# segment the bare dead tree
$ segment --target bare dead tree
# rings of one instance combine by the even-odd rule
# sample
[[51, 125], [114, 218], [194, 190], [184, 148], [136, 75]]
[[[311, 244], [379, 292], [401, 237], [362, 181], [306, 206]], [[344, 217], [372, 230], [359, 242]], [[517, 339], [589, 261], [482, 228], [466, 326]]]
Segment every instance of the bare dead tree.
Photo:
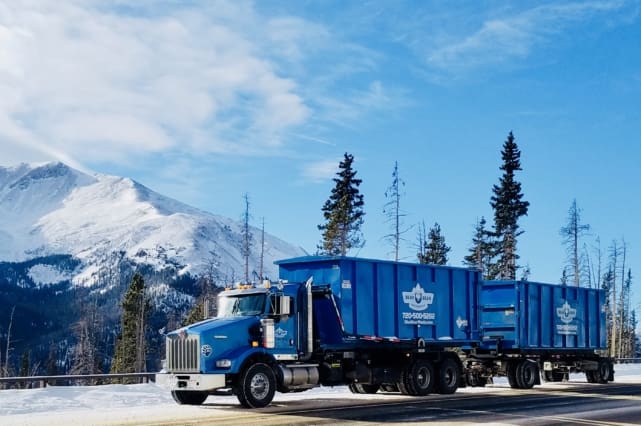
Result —
[[244, 282], [249, 284], [249, 260], [251, 252], [252, 239], [252, 235], [249, 224], [250, 218], [249, 208], [250, 204], [249, 200], [249, 196], [246, 192], [243, 197], [244, 199], [245, 207], [242, 218], [241, 241], [241, 254], [244, 259]]
[[261, 282], [264, 278], [264, 262], [265, 240], [265, 220], [263, 216], [262, 220], [261, 235], [260, 255], [259, 272], [259, 278]]
[[10, 348], [11, 350], [11, 332], [12, 326], [15, 310], [15, 304], [12, 308], [6, 336], [5, 360], [4, 366], [2, 368], [2, 376], [4, 377], [9, 376]]
[[574, 199], [568, 212], [568, 220], [566, 226], [561, 228], [560, 233], [563, 238], [563, 242], [566, 247], [571, 274], [575, 285], [579, 288], [583, 267], [579, 250], [579, 239], [590, 229], [590, 225], [581, 223], [581, 210], [577, 205], [576, 199]]
[[611, 302], [612, 328], [610, 337], [611, 341], [610, 353], [612, 357], [616, 357], [617, 349], [618, 325], [617, 288], [617, 272], [618, 260], [621, 253], [621, 250], [616, 240], [613, 240], [612, 245], [610, 248], [610, 257], [612, 276]]
[[405, 186], [405, 182], [399, 177], [398, 164], [396, 160], [392, 176], [392, 182], [385, 192], [385, 197], [389, 200], [384, 204], [383, 213], [385, 214], [387, 223], [391, 224], [392, 232], [384, 236], [384, 239], [388, 241], [392, 244], [394, 252], [394, 260], [399, 261], [399, 252], [400, 242], [403, 240], [402, 235], [409, 230], [403, 226], [403, 218], [407, 215], [401, 209], [400, 204], [400, 200], [403, 194], [400, 189]]

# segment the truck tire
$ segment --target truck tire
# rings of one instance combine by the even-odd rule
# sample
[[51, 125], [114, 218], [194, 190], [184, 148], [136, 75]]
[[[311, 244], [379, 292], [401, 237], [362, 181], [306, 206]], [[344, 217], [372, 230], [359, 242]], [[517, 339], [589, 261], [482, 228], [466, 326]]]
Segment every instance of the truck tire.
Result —
[[518, 363], [518, 361], [508, 361], [506, 369], [506, 375], [508, 379], [508, 382], [511, 388], [519, 388], [519, 386], [516, 379], [516, 371]]
[[355, 394], [373, 394], [377, 393], [381, 386], [380, 385], [372, 384], [351, 383], [348, 387], [351, 392]]
[[382, 384], [381, 387], [382, 391], [387, 392], [391, 392], [389, 393], [395, 392], [399, 392], [398, 386], [395, 384]]
[[612, 371], [612, 365], [609, 360], [601, 359], [598, 365], [598, 369], [595, 373], [595, 377], [597, 382], [601, 384], [607, 384], [611, 376]]
[[175, 402], [181, 405], [200, 405], [207, 399], [208, 395], [206, 392], [192, 391], [172, 391], [171, 394]]
[[276, 388], [276, 380], [274, 372], [269, 365], [262, 363], [257, 363], [251, 365], [242, 372], [238, 379], [238, 382], [234, 389], [234, 391], [241, 405], [247, 408], [262, 408], [270, 404], [273, 399]]
[[519, 389], [531, 389], [534, 385], [536, 383], [536, 379], [539, 373], [537, 364], [535, 362], [525, 359], [517, 364], [515, 378]]
[[429, 360], [417, 360], [402, 370], [401, 379], [398, 384], [399, 389], [402, 394], [414, 396], [424, 396], [429, 394], [434, 388], [435, 377], [433, 365]]
[[437, 380], [436, 387], [438, 394], [450, 394], [455, 393], [458, 388], [459, 381], [461, 376], [461, 370], [456, 360], [451, 357], [446, 357], [438, 366]]
[[559, 382], [563, 381], [565, 374], [566, 373], [555, 371], [543, 371], [541, 376], [544, 381], [549, 382]]
[[598, 383], [597, 374], [598, 376], [598, 371], [596, 370], [587, 370], [589, 371], [585, 371], [586, 378], [588, 383]]
[[466, 382], [467, 386], [474, 387], [485, 387], [487, 383], [487, 379], [480, 374], [476, 372], [468, 372], [466, 375]]

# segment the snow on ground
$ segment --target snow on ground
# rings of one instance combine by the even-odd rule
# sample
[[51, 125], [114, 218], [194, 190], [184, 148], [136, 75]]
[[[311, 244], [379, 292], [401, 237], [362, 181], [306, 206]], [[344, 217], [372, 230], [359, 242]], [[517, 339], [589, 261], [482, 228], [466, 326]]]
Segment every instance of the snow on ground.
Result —
[[[16, 426], [47, 426], [58, 425], [71, 426], [128, 424], [133, 425], [143, 422], [204, 418], [227, 415], [240, 407], [234, 396], [210, 396], [203, 406], [180, 406], [175, 403], [167, 390], [151, 383], [148, 384], [57, 387], [23, 390], [0, 390], [0, 424]], [[303, 399], [379, 399], [388, 401], [401, 396], [392, 394], [354, 395], [344, 386], [330, 388], [317, 388], [303, 393], [285, 394], [276, 393], [274, 404]], [[641, 383], [641, 364], [623, 364], [615, 366], [615, 382]], [[484, 388], [462, 388], [459, 393], [493, 393], [510, 391], [506, 379], [498, 378], [493, 385], [489, 385]], [[568, 383], [544, 383], [542, 387], [559, 389], [586, 381], [583, 374], [572, 374]]]

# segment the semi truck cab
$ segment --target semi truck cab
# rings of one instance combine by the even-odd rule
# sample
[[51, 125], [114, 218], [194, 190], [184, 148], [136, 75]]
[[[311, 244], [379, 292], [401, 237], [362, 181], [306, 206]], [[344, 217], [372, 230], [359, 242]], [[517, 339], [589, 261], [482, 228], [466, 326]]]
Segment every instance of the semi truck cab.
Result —
[[236, 394], [242, 405], [251, 408], [266, 406], [271, 401], [276, 390], [285, 391], [310, 388], [318, 384], [318, 369], [316, 365], [301, 364], [304, 360], [309, 359], [313, 350], [311, 321], [312, 317], [312, 284], [310, 279], [307, 283], [266, 283], [259, 287], [241, 286], [237, 289], [224, 291], [218, 297], [218, 316], [173, 331], [166, 336], [166, 353], [164, 370], [156, 376], [157, 383], [171, 389], [173, 398], [180, 404], [199, 405], [211, 394], [226, 390]]

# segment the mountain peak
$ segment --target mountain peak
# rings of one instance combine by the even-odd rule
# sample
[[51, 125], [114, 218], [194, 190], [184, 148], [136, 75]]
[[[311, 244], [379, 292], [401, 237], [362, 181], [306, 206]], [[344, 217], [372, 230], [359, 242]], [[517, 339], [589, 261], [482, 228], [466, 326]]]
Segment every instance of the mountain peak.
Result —
[[[23, 164], [12, 168], [0, 168], [0, 261], [22, 261], [53, 254], [66, 254], [82, 260], [82, 265], [73, 281], [87, 285], [95, 284], [104, 260], [112, 253], [122, 253], [134, 262], [148, 264], [160, 269], [168, 265], [178, 266], [181, 272], [202, 273], [211, 259], [211, 252], [216, 252], [231, 275], [240, 276], [243, 260], [240, 250], [240, 224], [233, 220], [207, 213], [155, 192], [130, 178], [106, 175], [89, 176], [60, 162], [53, 162], [35, 166]], [[273, 236], [266, 235], [264, 267], [268, 275], [275, 274], [273, 260], [303, 255], [304, 251]], [[257, 260], [251, 261], [257, 270]]]

